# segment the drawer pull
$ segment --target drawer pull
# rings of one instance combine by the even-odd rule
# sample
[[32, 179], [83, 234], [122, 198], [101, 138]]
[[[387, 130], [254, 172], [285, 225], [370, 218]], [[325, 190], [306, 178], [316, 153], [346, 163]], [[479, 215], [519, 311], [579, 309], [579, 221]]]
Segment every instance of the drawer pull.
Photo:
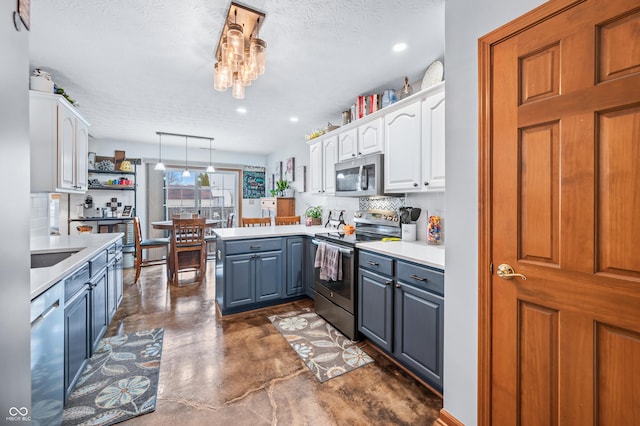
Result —
[[259, 249], [262, 247], [259, 245], [256, 246], [252, 245], [251, 244], [250, 249], [255, 250]]
[[396, 284], [395, 287], [399, 289], [401, 288], [401, 285], [400, 284]]
[[409, 276], [411, 277], [410, 278], [423, 282], [428, 281], [427, 278], [425, 278], [418, 276], [414, 274], [413, 274]]
[[379, 266], [379, 263], [373, 261], [367, 260], [367, 263], [370, 265], [375, 266]]
[[386, 280], [385, 285], [389, 286], [387, 285], [392, 285], [393, 283], [393, 281], [387, 281]]

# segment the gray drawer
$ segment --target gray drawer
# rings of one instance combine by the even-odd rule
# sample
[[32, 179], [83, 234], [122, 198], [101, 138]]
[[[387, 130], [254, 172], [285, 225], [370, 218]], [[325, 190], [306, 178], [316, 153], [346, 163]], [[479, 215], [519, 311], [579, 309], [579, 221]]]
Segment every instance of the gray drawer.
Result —
[[225, 243], [226, 251], [226, 255], [257, 252], [278, 250], [282, 249], [282, 238], [265, 238], [263, 239], [242, 240], [236, 241], [229, 241]]
[[65, 301], [67, 301], [80, 290], [83, 289], [90, 279], [89, 264], [87, 263], [67, 277], [64, 281], [65, 283]]
[[100, 270], [106, 266], [108, 259], [108, 255], [107, 250], [104, 250], [94, 257], [89, 261], [90, 269], [90, 274], [93, 278]]
[[414, 264], [402, 261], [397, 261], [396, 268], [396, 272], [397, 280], [417, 287], [444, 296], [444, 275], [442, 272], [436, 271], [427, 267]]
[[386, 275], [391, 276], [393, 275], [393, 259], [380, 255], [369, 252], [359, 251], [359, 266], [363, 268], [368, 269], [375, 272]]

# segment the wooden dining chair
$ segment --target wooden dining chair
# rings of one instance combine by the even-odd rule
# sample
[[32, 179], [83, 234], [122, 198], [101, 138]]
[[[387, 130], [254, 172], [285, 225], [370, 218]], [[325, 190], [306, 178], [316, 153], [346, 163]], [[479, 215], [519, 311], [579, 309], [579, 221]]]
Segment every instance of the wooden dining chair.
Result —
[[276, 226], [281, 225], [301, 224], [300, 218], [300, 216], [276, 216], [275, 219], [275, 224]]
[[244, 218], [243, 216], [242, 221], [242, 226], [245, 227], [265, 226], [269, 226], [271, 225], [271, 221], [270, 217], [260, 218]]
[[171, 250], [173, 258], [173, 267], [171, 281], [178, 286], [179, 282], [178, 274], [181, 272], [191, 271], [195, 272], [198, 282], [202, 282], [206, 269], [205, 218], [195, 218], [191, 219], [173, 219], [171, 243]]
[[226, 227], [229, 228], [233, 227], [235, 215], [235, 213], [231, 212], [227, 218], [227, 220]]
[[[135, 269], [135, 275], [134, 284], [138, 281], [142, 267], [165, 264], [170, 242], [169, 238], [157, 238], [144, 240], [142, 237], [141, 224], [140, 218], [136, 216], [133, 219], [135, 242], [135, 261], [134, 265]], [[143, 259], [143, 250], [155, 249], [158, 248], [164, 249], [164, 257], [161, 259]]]

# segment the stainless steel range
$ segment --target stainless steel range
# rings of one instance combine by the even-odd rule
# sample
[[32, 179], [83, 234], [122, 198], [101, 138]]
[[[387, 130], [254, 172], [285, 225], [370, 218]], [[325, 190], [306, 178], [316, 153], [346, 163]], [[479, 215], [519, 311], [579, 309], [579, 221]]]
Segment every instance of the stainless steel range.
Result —
[[325, 244], [329, 247], [333, 247], [339, 250], [342, 267], [342, 278], [337, 280], [321, 279], [320, 268], [315, 267], [315, 304], [316, 312], [352, 340], [358, 340], [357, 321], [357, 272], [358, 264], [356, 243], [368, 241], [377, 241], [387, 238], [400, 238], [401, 234], [400, 223], [396, 212], [383, 210], [362, 210], [354, 213], [355, 232], [350, 234], [339, 228], [327, 233], [317, 233], [313, 241], [315, 245]]

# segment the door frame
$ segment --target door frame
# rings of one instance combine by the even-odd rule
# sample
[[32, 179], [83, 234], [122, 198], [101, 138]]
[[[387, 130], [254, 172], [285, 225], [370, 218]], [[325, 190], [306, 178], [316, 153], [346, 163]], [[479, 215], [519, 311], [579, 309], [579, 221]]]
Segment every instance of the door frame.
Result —
[[492, 129], [492, 62], [494, 46], [520, 33], [533, 26], [580, 4], [588, 0], [551, 0], [478, 39], [478, 113], [479, 117], [478, 128], [478, 174], [478, 296], [478, 385], [477, 389], [478, 425], [490, 426], [492, 424], [491, 413], [492, 387], [491, 382], [492, 324], [491, 320], [492, 304], [492, 276], [493, 272], [492, 257], [493, 236], [492, 231], [493, 216], [492, 205], [492, 191], [493, 147], [491, 135]]

